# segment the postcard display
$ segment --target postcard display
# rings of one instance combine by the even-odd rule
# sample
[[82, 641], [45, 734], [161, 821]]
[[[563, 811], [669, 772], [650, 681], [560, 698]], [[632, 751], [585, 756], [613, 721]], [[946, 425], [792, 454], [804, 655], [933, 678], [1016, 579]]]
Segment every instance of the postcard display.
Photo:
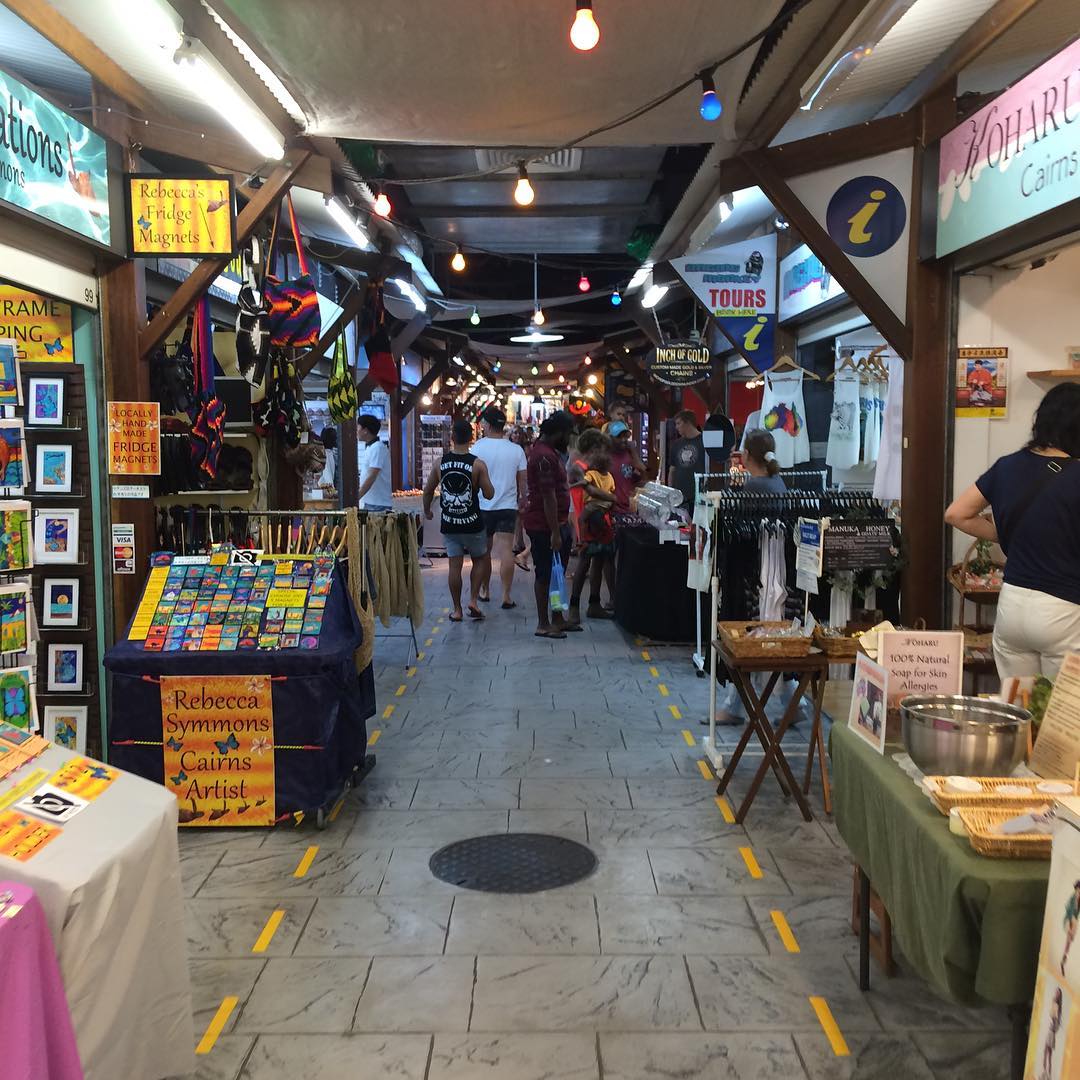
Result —
[[29, 732], [40, 732], [49, 740], [80, 753], [102, 754], [94, 673], [97, 669], [97, 643], [89, 613], [95, 610], [95, 587], [92, 562], [93, 526], [89, 496], [91, 484], [84, 373], [76, 362], [18, 362], [9, 344], [0, 340], [0, 599], [0, 721]]

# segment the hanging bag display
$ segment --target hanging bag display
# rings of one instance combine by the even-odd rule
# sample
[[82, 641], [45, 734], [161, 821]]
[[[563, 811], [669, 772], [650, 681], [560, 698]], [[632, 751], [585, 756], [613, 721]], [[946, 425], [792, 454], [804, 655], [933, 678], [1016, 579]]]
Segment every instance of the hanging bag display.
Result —
[[355, 382], [347, 361], [347, 349], [344, 334], [338, 337], [335, 349], [332, 373], [329, 380], [327, 392], [328, 405], [331, 418], [335, 423], [342, 423], [354, 419], [358, 409], [358, 398]]
[[316, 344], [321, 334], [321, 319], [316, 289], [308, 267], [291, 200], [291, 195], [286, 195], [286, 201], [290, 224], [298, 256], [300, 275], [295, 279], [281, 280], [270, 275], [274, 254], [274, 239], [271, 240], [263, 293], [269, 306], [268, 320], [271, 345], [283, 347], [307, 347]]
[[219, 458], [223, 444], [223, 431], [225, 419], [225, 404], [216, 396], [214, 378], [214, 363], [208, 298], [204, 294], [195, 307], [192, 328], [192, 348], [195, 362], [196, 394], [199, 402], [197, 414], [192, 426], [190, 441], [192, 460], [197, 469], [210, 480], [217, 476]]
[[374, 317], [375, 329], [364, 345], [368, 358], [368, 374], [384, 391], [391, 392], [399, 385], [398, 370], [392, 354], [390, 339], [385, 329], [385, 315], [382, 296], [382, 287], [380, 286], [374, 298]]
[[264, 294], [258, 287], [255, 275], [255, 266], [259, 264], [258, 240], [252, 239], [251, 244], [242, 253], [242, 274], [244, 281], [237, 296], [236, 345], [239, 372], [251, 386], [259, 386], [265, 376], [270, 347], [269, 316], [269, 304]]

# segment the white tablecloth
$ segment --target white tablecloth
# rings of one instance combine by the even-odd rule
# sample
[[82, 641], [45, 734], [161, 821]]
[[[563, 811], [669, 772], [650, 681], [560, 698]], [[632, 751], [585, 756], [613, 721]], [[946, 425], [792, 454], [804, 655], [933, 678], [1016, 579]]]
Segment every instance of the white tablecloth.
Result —
[[[194, 1071], [194, 1038], [177, 835], [177, 806], [174, 796], [160, 786], [122, 771], [116, 781], [84, 810], [62, 827], [62, 834], [25, 863], [0, 855], [0, 878], [22, 882], [35, 889], [45, 912], [57, 951], [86, 1080], [153, 1080]], [[53, 773], [75, 754], [55, 746], [0, 783], [0, 796], [37, 768]]]

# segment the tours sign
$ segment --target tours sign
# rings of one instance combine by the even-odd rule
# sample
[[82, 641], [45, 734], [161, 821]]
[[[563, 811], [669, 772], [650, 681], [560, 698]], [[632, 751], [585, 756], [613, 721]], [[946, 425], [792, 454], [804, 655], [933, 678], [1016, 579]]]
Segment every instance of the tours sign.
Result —
[[108, 429], [108, 470], [111, 475], [160, 475], [160, 405], [156, 402], [109, 402], [107, 407]]
[[712, 373], [711, 354], [708, 346], [698, 342], [677, 342], [657, 346], [650, 355], [648, 362], [649, 371], [656, 380], [668, 386], [681, 387], [690, 386], [708, 379]]
[[107, 247], [111, 240], [106, 142], [101, 136], [14, 78], [0, 71], [0, 199], [26, 212], [48, 220]]
[[128, 221], [131, 235], [130, 252], [133, 256], [165, 256], [186, 255], [217, 256], [234, 254], [236, 244], [233, 180], [229, 177], [170, 177], [158, 175], [131, 174], [126, 177]]

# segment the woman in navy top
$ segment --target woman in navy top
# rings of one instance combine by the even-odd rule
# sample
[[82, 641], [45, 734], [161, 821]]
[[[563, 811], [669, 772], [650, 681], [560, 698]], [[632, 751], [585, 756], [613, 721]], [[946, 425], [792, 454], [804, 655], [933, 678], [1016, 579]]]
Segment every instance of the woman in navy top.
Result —
[[[1044, 675], [1055, 680], [1066, 653], [1080, 650], [1080, 462], [1080, 384], [1061, 384], [1046, 394], [1036, 413], [1031, 440], [1021, 451], [1002, 457], [951, 505], [945, 515], [946, 523], [974, 537], [998, 542], [1007, 556], [1004, 583], [998, 605], [994, 633], [994, 656], [1000, 677]], [[992, 509], [992, 519], [983, 512]]]

